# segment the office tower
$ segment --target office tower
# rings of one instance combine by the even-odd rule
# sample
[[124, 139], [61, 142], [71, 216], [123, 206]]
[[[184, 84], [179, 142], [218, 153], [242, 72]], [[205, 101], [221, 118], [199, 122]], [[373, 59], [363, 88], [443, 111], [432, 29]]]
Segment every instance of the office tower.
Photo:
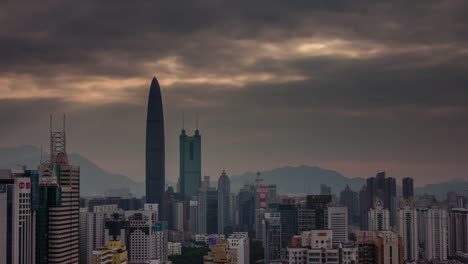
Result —
[[126, 247], [119, 241], [111, 241], [105, 245], [107, 246], [99, 247], [92, 251], [92, 261], [88, 263], [97, 264], [124, 264], [128, 263], [128, 252]]
[[263, 230], [264, 236], [264, 253], [265, 263], [270, 263], [281, 262], [281, 226], [280, 213], [274, 212], [266, 212], [264, 216]]
[[57, 174], [53, 167], [49, 161], [41, 162], [38, 169], [38, 181], [36, 184], [33, 180], [33, 188], [37, 185], [38, 191], [38, 206], [36, 212], [36, 264], [47, 264], [49, 256], [49, 244], [50, 236], [49, 209], [53, 207], [60, 207], [62, 202], [62, 197], [59, 184], [57, 180]]
[[325, 184], [320, 184], [320, 195], [331, 195], [331, 187]]
[[35, 228], [33, 215], [31, 205], [32, 196], [31, 187], [31, 178], [25, 176], [25, 171], [0, 170], [0, 263], [25, 264], [30, 264], [35, 263]]
[[249, 264], [250, 260], [249, 241], [248, 233], [246, 232], [235, 232], [230, 235], [228, 239], [227, 239], [229, 243], [229, 247], [233, 254], [232, 253], [231, 262], [233, 264]]
[[390, 218], [390, 225], [393, 227], [397, 225], [397, 208], [396, 187], [396, 182], [395, 178], [389, 177], [385, 179], [384, 202], [384, 208], [386, 208], [389, 210]]
[[389, 211], [383, 207], [383, 203], [377, 197], [374, 207], [368, 211], [368, 218], [369, 230], [372, 231], [381, 231], [390, 230], [390, 220]]
[[310, 209], [302, 205], [297, 207], [297, 219], [298, 233], [302, 233], [302, 232], [311, 230], [315, 229], [315, 213], [314, 209]]
[[[156, 212], [149, 210], [142, 210], [140, 211], [125, 211], [124, 214], [128, 221], [127, 230], [125, 230], [125, 239], [127, 248], [129, 252], [129, 262], [139, 263], [143, 263], [149, 260], [157, 258], [157, 246], [156, 229], [154, 228], [157, 222], [156, 216]], [[113, 231], [119, 231], [116, 227]]]
[[197, 195], [198, 191], [201, 186], [201, 136], [197, 127], [193, 136], [188, 136], [183, 128], [179, 137], [180, 143], [180, 192], [185, 199], [190, 199]]
[[85, 264], [89, 263], [87, 254], [88, 252], [88, 209], [86, 208], [80, 208], [79, 215], [79, 263], [81, 264]]
[[411, 263], [419, 259], [418, 252], [418, 238], [417, 215], [416, 211], [413, 206], [411, 200], [405, 200], [403, 207], [399, 209], [398, 213], [399, 217], [399, 223], [398, 227], [400, 236], [403, 240], [404, 246], [404, 260]]
[[354, 224], [359, 222], [359, 200], [358, 195], [356, 192], [352, 191], [350, 187], [347, 185], [344, 190], [340, 193], [340, 205], [346, 207], [348, 211], [348, 220], [350, 224]]
[[328, 207], [328, 229], [332, 230], [332, 237], [334, 243], [348, 243], [348, 211], [346, 207]]
[[239, 223], [238, 220], [238, 198], [237, 194], [233, 193], [231, 193], [230, 196], [230, 222], [233, 227], [237, 227]]
[[426, 223], [425, 256], [426, 259], [447, 260], [447, 242], [448, 238], [447, 231], [447, 211], [440, 208], [434, 207], [429, 209], [425, 215], [426, 217]]
[[87, 232], [86, 236], [87, 238], [86, 247], [87, 245], [86, 254], [86, 261], [83, 263], [91, 263], [93, 250], [97, 248], [103, 247], [106, 243], [105, 238], [105, 219], [111, 216], [112, 213], [117, 209], [117, 205], [101, 205], [93, 207], [93, 212], [87, 212], [87, 224], [86, 228]]
[[254, 186], [246, 185], [239, 191], [238, 196], [238, 210], [239, 214], [238, 219], [239, 224], [238, 225], [238, 229], [241, 231], [248, 232], [250, 237], [254, 236], [255, 213], [255, 191]]
[[314, 230], [301, 233], [301, 236], [296, 237], [296, 240], [301, 242], [295, 242], [293, 247], [288, 248], [288, 264], [313, 264], [332, 263], [351, 264], [356, 263], [357, 257], [357, 247], [345, 245], [336, 245], [332, 238], [332, 230]]
[[167, 222], [163, 221], [162, 221], [155, 223], [156, 243], [156, 259], [158, 259], [162, 261], [167, 261], [168, 259], [168, 227]]
[[184, 202], [180, 201], [176, 201], [173, 208], [174, 220], [174, 226], [173, 230], [184, 231], [184, 219], [185, 221], [184, 212], [185, 212], [184, 207]]
[[314, 210], [314, 215], [313, 221], [314, 219], [314, 225], [313, 229], [318, 230], [323, 230], [327, 228], [327, 221], [328, 219], [327, 208], [332, 199], [331, 195], [307, 195], [306, 198], [306, 205], [308, 209], [310, 209]]
[[464, 255], [468, 254], [468, 209], [464, 208], [452, 208], [448, 215], [448, 252], [449, 256], [457, 256]]
[[198, 231], [199, 226], [198, 201], [190, 201], [189, 204], [189, 224], [190, 232], [192, 235], [199, 234], [199, 229]]
[[[48, 257], [44, 257], [44, 250], [38, 254], [41, 258], [39, 263], [47, 262], [51, 264], [58, 263], [79, 263], [79, 208], [80, 202], [79, 198], [80, 192], [79, 186], [80, 180], [80, 167], [69, 164], [66, 147], [65, 120], [62, 131], [52, 131], [52, 119], [51, 117], [50, 131], [51, 142], [50, 161], [43, 164], [40, 167], [49, 166], [47, 170], [43, 168], [40, 169], [40, 186], [42, 177], [50, 177], [50, 171], [55, 179], [51, 179], [51, 185], [54, 185], [55, 181], [58, 183], [60, 191], [56, 194], [60, 195], [60, 206], [50, 206], [48, 209], [48, 231], [47, 238], [37, 238], [43, 243], [48, 243]], [[55, 192], [55, 185], [50, 191], [47, 187], [47, 191]], [[42, 197], [48, 200], [53, 198], [49, 197]], [[45, 234], [39, 233], [39, 237]], [[43, 218], [37, 221], [44, 221]], [[42, 194], [47, 195], [44, 191]], [[55, 203], [54, 200], [49, 202]]]
[[160, 86], [156, 78], [153, 78], [150, 88], [148, 100], [147, 116], [146, 139], [146, 203], [159, 203], [159, 214], [162, 219], [166, 219], [163, 214], [165, 202], [163, 202], [165, 189], [165, 148], [164, 125], [163, 106]]
[[230, 208], [230, 181], [227, 175], [223, 169], [223, 171], [218, 181], [218, 229], [220, 233], [225, 233], [225, 228], [231, 225]]
[[279, 212], [281, 216], [282, 244], [282, 248], [291, 247], [291, 240], [294, 235], [298, 233], [298, 229], [297, 210], [296, 206], [293, 204], [271, 204], [269, 209], [275, 212]]
[[368, 230], [369, 227], [368, 222], [368, 212], [371, 207], [372, 207], [370, 198], [369, 191], [366, 185], [363, 185], [359, 193], [359, 203], [360, 229], [363, 230]]
[[396, 264], [404, 264], [403, 256], [402, 241], [397, 232], [389, 231], [359, 231], [357, 235], [358, 251], [358, 259], [357, 263], [362, 264], [374, 264], [376, 263], [383, 264], [391, 263]]
[[403, 198], [407, 199], [415, 197], [414, 196], [414, 190], [413, 179], [409, 177], [407, 177], [402, 180], [403, 196]]
[[199, 212], [198, 210], [199, 218], [199, 226], [198, 231], [203, 234], [214, 234], [218, 233], [218, 191], [214, 188], [209, 188], [205, 189], [201, 187], [198, 194], [198, 204]]

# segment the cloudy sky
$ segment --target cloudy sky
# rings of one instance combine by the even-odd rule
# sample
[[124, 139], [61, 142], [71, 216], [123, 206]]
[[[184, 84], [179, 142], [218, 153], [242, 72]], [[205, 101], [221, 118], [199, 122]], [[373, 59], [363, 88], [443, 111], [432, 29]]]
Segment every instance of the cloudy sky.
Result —
[[144, 180], [144, 153], [146, 106], [151, 78], [156, 75], [162, 87], [166, 124], [167, 177], [174, 182], [178, 176], [178, 137], [181, 127], [181, 116], [185, 111], [187, 131], [193, 132], [197, 111], [203, 143], [203, 174], [217, 176], [223, 168], [230, 174], [269, 169], [286, 165], [316, 165], [335, 170], [352, 177], [368, 177], [383, 169], [396, 178], [413, 176], [417, 185], [455, 178], [468, 179], [468, 5], [466, 1], [286, 1], [277, 0], [259, 1], [107, 1], [1, 1], [0, 6], [0, 147], [27, 144], [48, 146], [48, 115], [67, 113], [68, 151], [82, 154], [107, 170], [125, 174], [137, 180]]

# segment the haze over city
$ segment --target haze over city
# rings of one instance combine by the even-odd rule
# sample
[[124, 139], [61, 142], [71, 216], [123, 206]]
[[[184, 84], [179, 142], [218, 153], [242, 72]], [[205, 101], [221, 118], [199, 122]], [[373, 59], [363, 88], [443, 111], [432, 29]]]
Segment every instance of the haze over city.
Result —
[[145, 121], [150, 79], [156, 75], [161, 85], [165, 115], [166, 155], [166, 179], [175, 183], [179, 175], [178, 139], [185, 112], [185, 127], [191, 134], [195, 128], [195, 113], [199, 115], [199, 129], [203, 137], [202, 174], [217, 177], [224, 168], [230, 175], [291, 165], [314, 165], [335, 170], [349, 177], [370, 177], [381, 170], [398, 179], [411, 175], [417, 185], [458, 178], [467, 179], [468, 84], [467, 5], [465, 1], [436, 1], [375, 3], [371, 1], [287, 1], [226, 2], [210, 1], [156, 3], [148, 1], [128, 6], [127, 1], [97, 2], [44, 1], [38, 2], [3, 1], [0, 5], [0, 147], [21, 145], [48, 146], [48, 119], [50, 113], [67, 114], [68, 150], [83, 155], [107, 170], [124, 174], [137, 181], [143, 181], [145, 173]]

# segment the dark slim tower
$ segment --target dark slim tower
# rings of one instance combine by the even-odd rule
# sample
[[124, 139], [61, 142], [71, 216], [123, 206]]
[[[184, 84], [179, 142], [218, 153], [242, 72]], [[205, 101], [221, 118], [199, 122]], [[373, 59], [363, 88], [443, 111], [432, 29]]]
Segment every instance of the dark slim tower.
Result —
[[161, 92], [159, 84], [156, 78], [153, 78], [150, 89], [148, 101], [147, 119], [146, 138], [146, 203], [159, 203], [159, 214], [161, 219], [165, 219], [163, 213], [164, 204], [163, 200], [165, 188], [165, 149], [164, 126], [163, 108]]
[[406, 199], [413, 198], [414, 194], [414, 192], [413, 179], [408, 177], [402, 180], [403, 184], [403, 197]]

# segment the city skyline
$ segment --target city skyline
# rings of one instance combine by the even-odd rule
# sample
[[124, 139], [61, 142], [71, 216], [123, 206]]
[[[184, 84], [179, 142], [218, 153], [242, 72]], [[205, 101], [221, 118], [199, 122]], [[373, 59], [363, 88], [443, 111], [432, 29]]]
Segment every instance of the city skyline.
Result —
[[[169, 3], [148, 3], [131, 6], [116, 1], [112, 6], [91, 2], [76, 10], [76, 17], [66, 18], [67, 3], [51, 2], [40, 4], [2, 3], [2, 21], [9, 27], [0, 28], [0, 113], [0, 146], [47, 145], [45, 124], [49, 113], [66, 113], [69, 118], [70, 151], [82, 154], [109, 171], [122, 173], [140, 182], [145, 178], [144, 136], [148, 81], [155, 74], [161, 82], [166, 117], [166, 178], [175, 183], [179, 175], [178, 156], [178, 137], [183, 112], [198, 112], [203, 133], [202, 174], [216, 176], [225, 168], [232, 175], [290, 165], [315, 165], [339, 171], [346, 176], [367, 178], [384, 169], [394, 178], [414, 177], [416, 186], [456, 178], [466, 179], [468, 148], [466, 119], [468, 115], [466, 97], [467, 47], [463, 32], [467, 30], [465, 14], [468, 8], [465, 2], [383, 3], [272, 3], [249, 6], [250, 15], [243, 12], [248, 7], [243, 4], [185, 3], [185, 8]], [[195, 127], [194, 118], [187, 116], [187, 130], [191, 133]], [[182, 14], [183, 19], [172, 20]]]

